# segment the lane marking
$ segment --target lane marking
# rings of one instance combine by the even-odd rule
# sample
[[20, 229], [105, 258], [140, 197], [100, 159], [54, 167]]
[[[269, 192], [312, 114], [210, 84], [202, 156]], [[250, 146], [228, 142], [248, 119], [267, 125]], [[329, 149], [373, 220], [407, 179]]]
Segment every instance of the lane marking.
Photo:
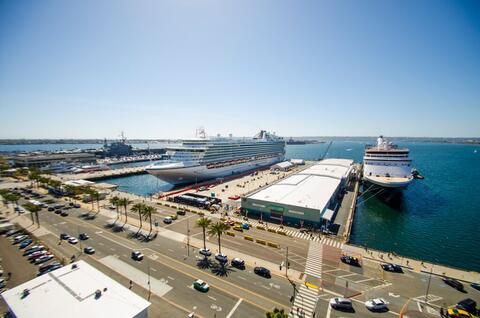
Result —
[[242, 301], [244, 299], [240, 298], [231, 310], [226, 317], [226, 318], [230, 318], [236, 310]]
[[213, 299], [211, 300], [216, 301], [216, 298], [212, 297], [213, 296], [208, 296], [208, 298]]

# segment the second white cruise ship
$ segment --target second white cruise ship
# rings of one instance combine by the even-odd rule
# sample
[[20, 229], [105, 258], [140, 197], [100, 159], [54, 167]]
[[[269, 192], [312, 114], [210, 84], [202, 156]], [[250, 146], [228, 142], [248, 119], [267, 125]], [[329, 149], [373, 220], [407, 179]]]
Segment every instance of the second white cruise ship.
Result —
[[364, 158], [363, 180], [380, 187], [393, 189], [406, 187], [411, 183], [414, 178], [412, 174], [411, 160], [409, 157], [409, 149], [405, 148], [400, 148], [384, 139], [381, 135], [377, 140], [377, 145], [369, 146], [366, 147]]
[[147, 172], [171, 184], [196, 183], [201, 181], [229, 176], [271, 165], [284, 160], [285, 150], [285, 142], [282, 137], [278, 137], [263, 130], [251, 139], [213, 138], [207, 138], [204, 130], [200, 129], [197, 133], [197, 138], [182, 141], [180, 146], [167, 148], [167, 155], [169, 155], [171, 160], [154, 164], [147, 167]]

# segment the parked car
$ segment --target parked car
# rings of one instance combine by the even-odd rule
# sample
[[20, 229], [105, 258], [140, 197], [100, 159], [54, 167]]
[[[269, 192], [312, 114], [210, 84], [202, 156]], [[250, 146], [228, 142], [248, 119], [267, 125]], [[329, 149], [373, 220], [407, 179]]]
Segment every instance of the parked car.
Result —
[[75, 237], [71, 237], [68, 239], [68, 243], [73, 244], [73, 245], [78, 243], [78, 239], [75, 238]]
[[375, 299], [367, 300], [365, 303], [366, 308], [372, 311], [384, 311], [388, 309], [387, 305], [389, 304], [383, 299], [381, 298], [377, 298]]
[[39, 264], [43, 263], [49, 260], [53, 259], [54, 256], [51, 254], [46, 254], [44, 255], [43, 255], [35, 259], [34, 264], [38, 265]]
[[80, 208], [81, 207], [80, 204], [74, 204], [73, 207], [76, 208]]
[[196, 290], [198, 290], [202, 292], [207, 292], [209, 289], [209, 285], [205, 282], [203, 280], [197, 279], [198, 280], [194, 281], [193, 286]]
[[244, 260], [243, 260], [239, 258], [233, 258], [231, 262], [231, 264], [232, 266], [242, 270], [245, 269], [245, 264]]
[[13, 243], [15, 245], [20, 243], [29, 238], [28, 235], [19, 235], [14, 238]]
[[359, 267], [360, 266], [359, 259], [357, 257], [347, 256], [342, 256], [341, 259], [342, 262], [346, 264]]
[[42, 250], [38, 250], [40, 251], [36, 251], [30, 254], [27, 259], [30, 261], [34, 261], [37, 257], [39, 257], [48, 253], [48, 251]]
[[52, 267], [59, 265], [61, 266], [62, 265], [58, 262], [52, 262], [50, 263], [41, 265], [40, 267], [39, 265], [39, 272], [43, 272], [47, 270]]
[[65, 217], [69, 215], [69, 213], [65, 211], [64, 210], [61, 214], [62, 217]]
[[470, 298], [467, 298], [462, 300], [455, 305], [456, 308], [464, 310], [472, 314], [477, 314], [477, 305], [476, 301]]
[[176, 214], [177, 212], [177, 215], [186, 215], [186, 211], [184, 210], [177, 210]]
[[335, 298], [330, 299], [329, 303], [332, 308], [334, 309], [345, 310], [349, 310], [353, 309], [352, 302], [350, 299], [337, 297]]
[[480, 291], [480, 282], [474, 283], [476, 282], [472, 283], [471, 282], [470, 286], [475, 289], [479, 291]]
[[249, 230], [250, 228], [250, 224], [246, 223], [244, 223], [240, 226], [245, 230]]
[[211, 256], [212, 253], [211, 253], [210, 249], [206, 248], [208, 249], [203, 249], [203, 248], [199, 250], [199, 253], [202, 255], [207, 256]]
[[46, 209], [51, 212], [56, 210], [54, 208], [54, 207], [51, 206]]
[[216, 253], [215, 255], [215, 259], [221, 263], [227, 263], [228, 261], [228, 256], [223, 253]]
[[61, 233], [60, 235], [60, 239], [64, 240], [68, 240], [70, 237], [70, 235], [66, 233]]
[[269, 270], [267, 268], [263, 267], [255, 267], [254, 269], [254, 273], [258, 275], [262, 276], [266, 278], [271, 278], [271, 274]]
[[57, 214], [61, 214], [62, 212], [63, 211], [59, 209], [55, 209], [54, 213]]
[[224, 221], [224, 224], [228, 226], [234, 226], [235, 224], [236, 223], [232, 220], [228, 220]]
[[50, 267], [46, 270], [42, 271], [37, 274], [37, 276], [41, 276], [42, 275], [53, 271], [62, 267], [62, 265], [61, 264], [57, 264], [55, 265]]
[[90, 237], [85, 233], [80, 233], [79, 238], [81, 240], [88, 240]]
[[33, 243], [33, 240], [32, 239], [29, 239], [25, 240], [19, 244], [19, 249], [23, 249], [27, 247], [28, 246]]
[[172, 222], [172, 218], [169, 216], [168, 216], [164, 218], [163, 221], [163, 222], [167, 224], [171, 224]]
[[445, 277], [447, 278], [442, 278], [443, 282], [448, 285], [458, 290], [463, 292], [464, 291], [464, 287], [462, 283], [452, 278], [449, 278]]
[[394, 264], [390, 263], [386, 263], [388, 264], [383, 264], [380, 266], [384, 269], [383, 270], [391, 272], [403, 273], [403, 270], [401, 266]]
[[36, 245], [34, 246], [33, 246], [29, 248], [24, 251], [23, 256], [27, 256], [32, 254], [33, 253], [38, 251], [42, 251], [44, 248], [44, 246], [40, 245]]
[[144, 256], [140, 251], [132, 251], [131, 258], [134, 260], [139, 261], [143, 260]]
[[84, 248], [84, 252], [87, 254], [91, 255], [95, 253], [95, 249], [93, 247], [89, 246], [88, 246]]

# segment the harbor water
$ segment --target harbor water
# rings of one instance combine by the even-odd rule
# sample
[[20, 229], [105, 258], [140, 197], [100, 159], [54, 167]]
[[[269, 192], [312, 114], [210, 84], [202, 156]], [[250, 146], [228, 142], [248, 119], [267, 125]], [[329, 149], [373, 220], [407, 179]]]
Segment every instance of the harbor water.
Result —
[[[475, 192], [480, 178], [480, 145], [470, 145], [401, 141], [393, 140], [396, 144], [409, 148], [413, 164], [426, 179], [416, 180], [394, 201], [388, 202], [378, 197], [365, 196], [358, 201], [351, 237], [351, 243], [415, 258], [469, 270], [480, 271], [480, 233], [478, 226], [480, 219], [480, 196]], [[120, 190], [146, 196], [159, 192], [171, 190], [173, 186], [150, 175], [146, 174], [106, 179], [101, 181], [119, 185]], [[346, 158], [352, 159], [356, 162], [362, 162], [365, 143], [374, 143], [376, 140], [364, 140], [348, 141], [342, 140], [333, 142], [325, 157]], [[328, 143], [286, 146], [286, 157], [316, 160], [325, 155]], [[61, 145], [63, 149], [72, 149], [78, 146]], [[29, 150], [31, 146], [22, 148], [18, 145], [19, 150]], [[148, 162], [134, 163], [134, 165], [150, 164]]]

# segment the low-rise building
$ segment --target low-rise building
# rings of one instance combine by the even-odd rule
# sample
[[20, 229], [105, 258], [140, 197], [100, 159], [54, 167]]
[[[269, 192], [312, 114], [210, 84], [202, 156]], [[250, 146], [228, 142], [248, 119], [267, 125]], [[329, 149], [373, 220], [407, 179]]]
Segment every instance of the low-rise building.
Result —
[[51, 164], [64, 162], [67, 163], [77, 163], [79, 164], [96, 163], [96, 159], [95, 154], [91, 153], [83, 152], [71, 152], [67, 153], [51, 153], [33, 154], [35, 153], [27, 154], [21, 154], [13, 156], [10, 158], [13, 162], [15, 166], [24, 167], [43, 167]]
[[307, 224], [315, 226], [319, 226], [327, 218], [331, 221], [333, 216], [331, 211], [335, 211], [339, 200], [353, 170], [353, 161], [345, 159], [326, 159], [304, 170], [290, 176], [276, 183], [251, 194], [246, 197], [242, 198], [241, 206], [249, 215], [254, 214], [263, 219], [271, 219], [291, 224]]
[[14, 318], [66, 318], [82, 318], [87, 317], [91, 318], [102, 317], [129, 318], [147, 318], [149, 302], [93, 267], [84, 261], [79, 261], [38, 277], [6, 291], [1, 294]]

